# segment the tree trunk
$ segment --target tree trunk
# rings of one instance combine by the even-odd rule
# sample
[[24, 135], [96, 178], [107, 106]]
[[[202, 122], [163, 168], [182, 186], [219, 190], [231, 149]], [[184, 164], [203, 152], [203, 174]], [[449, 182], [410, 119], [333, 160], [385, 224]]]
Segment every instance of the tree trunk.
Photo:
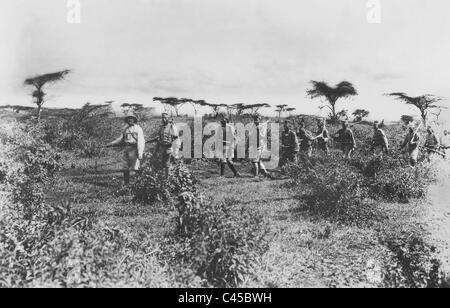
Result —
[[42, 109], [42, 105], [43, 105], [42, 103], [38, 103], [37, 118], [37, 122], [39, 123], [41, 119]]
[[427, 115], [426, 111], [421, 110], [421, 115], [423, 122], [423, 123], [426, 127], [427, 123]]

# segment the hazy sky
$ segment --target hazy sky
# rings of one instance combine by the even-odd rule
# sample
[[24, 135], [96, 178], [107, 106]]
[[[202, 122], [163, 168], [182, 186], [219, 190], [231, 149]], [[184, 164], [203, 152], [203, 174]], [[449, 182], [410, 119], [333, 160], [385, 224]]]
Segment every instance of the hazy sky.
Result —
[[81, 0], [81, 24], [68, 24], [66, 0], [0, 0], [0, 104], [30, 104], [29, 89], [23, 87], [22, 82], [27, 76], [70, 68], [73, 72], [66, 81], [49, 89], [52, 97], [47, 106], [79, 107], [86, 102], [99, 103], [108, 100], [153, 105], [152, 98], [158, 96], [189, 97], [219, 103], [249, 103], [290, 104], [301, 112], [319, 114], [318, 103], [307, 99], [305, 93], [309, 80], [324, 80], [334, 84], [346, 79], [354, 83], [360, 94], [357, 98], [340, 106], [352, 111], [358, 108], [369, 109], [375, 118], [398, 119], [401, 114], [413, 114], [414, 110], [381, 95], [386, 92], [401, 91], [411, 95], [434, 94], [450, 98], [450, 2], [446, 0], [381, 0], [381, 24], [367, 23], [367, 0], [113, 0]]

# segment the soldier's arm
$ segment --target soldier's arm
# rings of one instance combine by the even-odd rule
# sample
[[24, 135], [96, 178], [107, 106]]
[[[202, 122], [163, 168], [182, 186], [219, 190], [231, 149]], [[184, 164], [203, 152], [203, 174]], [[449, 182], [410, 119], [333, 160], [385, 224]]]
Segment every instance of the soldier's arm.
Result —
[[106, 147], [109, 148], [121, 145], [123, 141], [124, 137], [122, 133], [121, 137], [118, 138], [112, 142], [107, 145]]
[[351, 131], [350, 133], [351, 137], [351, 141], [354, 148], [356, 148], [356, 141], [354, 135], [355, 134]]
[[295, 152], [299, 152], [300, 148], [300, 144], [297, 136], [295, 133], [292, 133], [294, 142], [294, 146]]

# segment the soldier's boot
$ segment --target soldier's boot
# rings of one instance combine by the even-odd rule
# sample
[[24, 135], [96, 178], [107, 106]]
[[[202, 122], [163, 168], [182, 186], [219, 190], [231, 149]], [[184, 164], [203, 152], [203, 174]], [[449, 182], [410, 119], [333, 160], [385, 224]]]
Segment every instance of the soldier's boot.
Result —
[[235, 178], [236, 177], [240, 177], [240, 175], [237, 171], [233, 163], [229, 162], [228, 161], [228, 165], [232, 172], [233, 172]]
[[130, 185], [130, 171], [124, 171], [124, 185], [126, 186]]
[[220, 176], [223, 177], [225, 173], [225, 168], [226, 164], [225, 163], [221, 163], [220, 166]]

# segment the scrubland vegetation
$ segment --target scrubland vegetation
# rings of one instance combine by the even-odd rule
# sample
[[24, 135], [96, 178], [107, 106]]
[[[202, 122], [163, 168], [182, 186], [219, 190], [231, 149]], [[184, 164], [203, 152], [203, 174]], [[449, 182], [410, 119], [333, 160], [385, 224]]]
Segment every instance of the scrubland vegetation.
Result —
[[[248, 177], [236, 179], [218, 177], [218, 168], [212, 161], [198, 160], [178, 163], [167, 180], [152, 157], [153, 148], [149, 148], [143, 168], [136, 176], [131, 187], [122, 188], [119, 170], [122, 154], [116, 150], [100, 150], [97, 146], [115, 137], [123, 124], [102, 109], [66, 112], [64, 117], [42, 119], [39, 124], [20, 118], [3, 117], [0, 126], [0, 207], [0, 287], [239, 287], [449, 287], [449, 281], [442, 269], [439, 248], [431, 244], [425, 216], [428, 187], [435, 181], [433, 164], [422, 163], [418, 168], [412, 169], [405, 163], [397, 149], [406, 133], [401, 125], [386, 126], [391, 143], [391, 153], [384, 160], [367, 154], [373, 128], [363, 124], [354, 126], [359, 149], [351, 161], [345, 162], [340, 153], [333, 150], [329, 157], [317, 152], [312, 160], [315, 169], [309, 169], [300, 162], [284, 167], [284, 174], [271, 181], [263, 181]], [[153, 134], [160, 121], [152, 118], [142, 124], [149, 137]], [[246, 175], [250, 167], [243, 160], [237, 167]], [[310, 129], [316, 121], [306, 119]]]

